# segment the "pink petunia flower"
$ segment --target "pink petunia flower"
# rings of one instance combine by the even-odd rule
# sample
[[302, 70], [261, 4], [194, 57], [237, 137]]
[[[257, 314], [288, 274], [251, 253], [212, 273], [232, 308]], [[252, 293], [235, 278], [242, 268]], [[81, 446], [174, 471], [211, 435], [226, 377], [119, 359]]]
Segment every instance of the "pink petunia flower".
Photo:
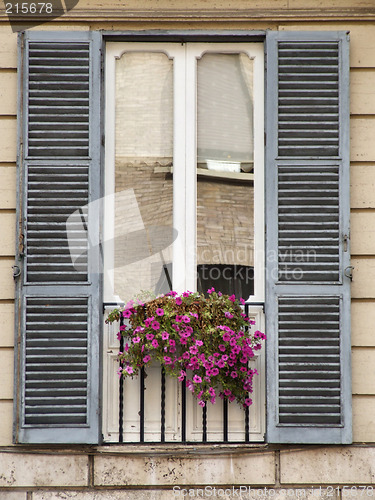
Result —
[[232, 314], [228, 311], [225, 312], [225, 317], [231, 319], [233, 318], [233, 314]]
[[193, 380], [194, 382], [198, 384], [202, 382], [202, 378], [200, 376], [196, 375], [194, 375]]
[[156, 331], [157, 329], [158, 331], [160, 327], [160, 323], [157, 321], [153, 321], [151, 325], [151, 328]]
[[177, 305], [181, 305], [182, 304], [182, 300], [181, 297], [176, 297], [175, 301]]
[[157, 308], [156, 310], [156, 314], [159, 316], [163, 316], [164, 314], [164, 310], [161, 308]]
[[133, 343], [139, 343], [141, 339], [141, 338], [137, 336], [138, 337], [135, 337], [132, 339]]
[[144, 363], [148, 363], [149, 362], [151, 358], [150, 355], [146, 355], [145, 357], [144, 355], [143, 361]]
[[169, 337], [169, 333], [165, 331], [163, 331], [162, 334], [162, 338], [163, 340], [167, 340]]
[[152, 342], [152, 346], [155, 348], [157, 348], [159, 345], [158, 341], [155, 339], [153, 339]]
[[131, 366], [127, 366], [125, 369], [125, 370], [128, 374], [132, 374], [133, 372], [133, 368]]

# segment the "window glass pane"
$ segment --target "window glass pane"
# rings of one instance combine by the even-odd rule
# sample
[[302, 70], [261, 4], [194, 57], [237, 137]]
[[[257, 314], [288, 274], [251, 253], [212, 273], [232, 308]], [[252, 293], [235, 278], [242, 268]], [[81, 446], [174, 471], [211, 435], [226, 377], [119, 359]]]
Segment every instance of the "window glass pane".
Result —
[[224, 293], [235, 293], [246, 298], [253, 293], [254, 245], [254, 204], [253, 167], [253, 94], [252, 89], [253, 69], [252, 61], [246, 54], [205, 54], [198, 62], [198, 100], [197, 105], [198, 125], [197, 212], [197, 242], [198, 290], [204, 291], [213, 286]]
[[149, 52], [130, 52], [122, 55], [116, 62], [116, 90], [115, 121], [116, 125], [115, 146], [115, 237], [114, 246], [115, 262], [114, 293], [126, 302], [141, 290], [163, 293], [170, 289], [171, 245], [173, 239], [172, 218], [172, 173], [173, 129], [173, 64], [166, 54]]

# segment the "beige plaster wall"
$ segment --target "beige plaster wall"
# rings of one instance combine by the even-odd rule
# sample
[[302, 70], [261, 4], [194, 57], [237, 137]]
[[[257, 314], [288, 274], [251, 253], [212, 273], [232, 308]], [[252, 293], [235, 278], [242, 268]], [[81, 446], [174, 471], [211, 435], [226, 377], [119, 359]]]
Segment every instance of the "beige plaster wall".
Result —
[[[186, 0], [141, 0], [131, 0], [125, 3], [112, 0], [81, 0], [75, 9], [61, 18], [33, 29], [83, 30], [94, 29], [221, 29], [348, 30], [351, 34], [351, 238], [352, 261], [355, 268], [352, 292], [353, 404], [354, 439], [358, 443], [375, 443], [375, 336], [374, 332], [375, 310], [375, 34], [375, 9], [373, 0], [332, 0], [328, 3], [322, 0], [232, 0], [194, 0], [187, 5]], [[16, 83], [17, 41], [1, 6], [0, 13], [0, 326], [0, 447], [12, 445], [13, 339], [13, 310], [14, 290], [11, 267], [14, 263], [16, 188]], [[116, 490], [117, 487], [137, 486], [132, 476], [128, 479], [122, 474], [128, 463], [122, 455], [111, 461], [107, 454], [93, 458], [93, 454], [80, 455], [74, 459], [52, 455], [47, 459], [40, 452], [31, 459], [28, 475], [22, 474], [26, 454], [0, 452], [0, 499], [25, 499], [52, 500], [60, 498], [90, 499], [116, 498], [173, 498], [170, 488], [164, 491], [166, 482], [156, 480], [151, 485], [158, 484], [162, 489], [149, 496], [149, 492]], [[290, 448], [262, 453], [262, 446], [246, 462], [242, 480], [248, 484], [271, 485], [277, 488], [277, 498], [287, 498], [282, 488], [298, 484], [372, 484], [375, 479], [375, 447]], [[203, 468], [197, 468], [195, 463], [189, 473], [168, 485], [181, 483], [208, 484]], [[154, 476], [146, 475], [143, 484], [170, 472], [175, 466], [166, 459], [149, 466]], [[220, 465], [227, 473], [233, 461], [229, 452]], [[33, 467], [40, 469], [45, 463], [46, 469], [42, 484]], [[92, 494], [94, 487], [112, 487], [112, 492]], [[143, 459], [133, 460], [135, 475], [138, 467], [145, 468]], [[48, 472], [51, 467], [55, 471], [64, 470], [64, 478]], [[222, 484], [233, 484], [233, 478], [229, 475]], [[343, 497], [343, 489], [334, 492], [335, 498]], [[52, 487], [54, 491], [38, 490], [39, 486]], [[20, 488], [15, 492], [9, 490], [14, 487]]]

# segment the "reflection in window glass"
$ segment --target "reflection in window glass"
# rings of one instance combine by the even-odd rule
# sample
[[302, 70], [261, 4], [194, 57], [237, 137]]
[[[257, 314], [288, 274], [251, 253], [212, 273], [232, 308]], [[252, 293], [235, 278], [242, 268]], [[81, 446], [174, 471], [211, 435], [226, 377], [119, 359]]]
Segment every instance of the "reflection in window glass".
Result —
[[235, 293], [246, 298], [253, 292], [254, 241], [253, 135], [253, 122], [252, 61], [246, 54], [205, 54], [198, 62], [198, 91], [197, 112], [198, 116], [197, 221], [197, 245], [198, 289], [203, 292], [212, 286], [226, 293]]
[[173, 63], [164, 53], [140, 52], [129, 52], [122, 55], [116, 62], [116, 106], [115, 187], [116, 194], [115, 209], [115, 239], [114, 243], [115, 265], [115, 294], [126, 302], [142, 290], [164, 293], [170, 290], [170, 263], [172, 259], [171, 246], [173, 237], [172, 220], [172, 176], [171, 172], [173, 149]]

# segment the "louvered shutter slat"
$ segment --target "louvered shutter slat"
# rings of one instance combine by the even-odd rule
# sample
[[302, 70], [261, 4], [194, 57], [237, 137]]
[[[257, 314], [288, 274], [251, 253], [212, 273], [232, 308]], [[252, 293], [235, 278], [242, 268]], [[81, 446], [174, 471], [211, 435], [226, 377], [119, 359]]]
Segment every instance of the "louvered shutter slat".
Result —
[[267, 108], [268, 112], [266, 185], [267, 209], [267, 304], [266, 315], [268, 338], [268, 441], [283, 443], [351, 443], [350, 324], [350, 303], [349, 280], [344, 277], [344, 268], [349, 265], [349, 251], [347, 239], [343, 236], [349, 234], [348, 171], [348, 58], [346, 33], [291, 33], [270, 33], [267, 40], [268, 68]]
[[21, 157], [20, 180], [23, 184], [19, 217], [24, 251], [18, 256], [22, 274], [18, 284], [20, 350], [16, 355], [19, 373], [20, 392], [17, 399], [16, 442], [37, 443], [98, 443], [99, 437], [98, 407], [99, 395], [98, 367], [99, 347], [99, 255], [89, 245], [89, 241], [99, 242], [98, 226], [98, 211], [94, 202], [100, 195], [100, 35], [96, 33], [58, 33], [26, 32], [23, 39], [23, 91], [24, 149]]
[[[78, 45], [73, 43], [58, 43], [44, 44], [29, 42], [29, 74], [30, 82], [37, 80], [38, 85], [30, 85], [28, 99], [28, 114], [29, 126], [33, 133], [28, 136], [28, 154], [29, 158], [46, 157], [87, 157], [89, 153], [89, 78], [90, 48], [89, 43], [82, 43]], [[51, 76], [59, 92], [54, 95], [49, 94], [54, 89], [48, 89]], [[77, 131], [74, 125], [74, 121], [80, 121], [81, 130]], [[57, 135], [61, 132], [62, 126], [66, 135], [57, 140]], [[47, 129], [44, 123], [53, 121]]]

